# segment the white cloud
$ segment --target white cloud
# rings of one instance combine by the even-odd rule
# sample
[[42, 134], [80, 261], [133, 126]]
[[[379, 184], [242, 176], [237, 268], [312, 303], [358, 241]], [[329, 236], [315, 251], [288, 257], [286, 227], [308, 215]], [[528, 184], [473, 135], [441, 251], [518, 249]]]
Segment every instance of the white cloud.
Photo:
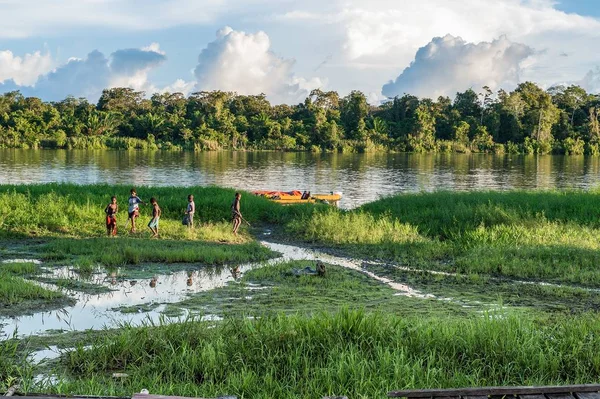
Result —
[[407, 93], [423, 97], [435, 97], [442, 95], [452, 96], [459, 92], [471, 87], [478, 91], [484, 84], [495, 90], [502, 87], [513, 89], [519, 82], [520, 64], [534, 53], [529, 46], [511, 42], [505, 36], [491, 42], [482, 42], [477, 44], [469, 43], [458, 37], [447, 35], [443, 37], [438, 37], [417, 51], [414, 61], [400, 75], [397, 79], [384, 85], [381, 92], [388, 98]]
[[594, 70], [590, 70], [580, 82], [575, 82], [590, 93], [600, 94], [600, 67], [596, 67]]
[[[523, 65], [522, 77], [547, 86], [557, 81], [569, 81], [600, 64], [600, 53], [592, 50], [597, 47], [600, 29], [600, 19], [573, 14], [568, 14], [556, 9], [554, 0], [464, 0], [457, 1], [439, 0], [400, 1], [396, 0], [338, 0], [325, 4], [321, 1], [307, 0], [293, 9], [282, 12], [272, 21], [289, 24], [295, 20], [295, 26], [305, 26], [307, 43], [322, 43], [323, 31], [334, 55], [332, 62], [322, 68], [334, 88], [346, 91], [358, 87], [367, 91], [373, 90], [384, 81], [393, 78], [413, 60], [417, 50], [435, 37], [442, 37], [448, 34], [461, 37], [468, 42], [476, 43], [490, 41], [506, 35], [511, 41], [524, 44], [536, 50], [536, 57], [530, 65]], [[358, 73], [362, 78], [354, 78]], [[566, 52], [568, 57], [560, 56]]]
[[177, 79], [175, 82], [158, 90], [159, 92], [164, 93], [175, 93], [179, 92], [187, 96], [189, 94], [193, 91], [196, 84], [196, 81], [186, 81], [182, 79]]
[[108, 57], [96, 50], [88, 54], [84, 59], [70, 58], [68, 62], [60, 66], [48, 73], [39, 77], [34, 84], [26, 85], [21, 84], [15, 79], [7, 81], [4, 85], [0, 86], [0, 91], [15, 90], [21, 90], [25, 95], [38, 96], [45, 100], [61, 100], [70, 95], [77, 97], [85, 97], [93, 101], [98, 99], [103, 89], [114, 87], [130, 87], [137, 90], [147, 90], [151, 92], [156, 90], [148, 81], [148, 72], [166, 60], [165, 54], [149, 49], [125, 49], [115, 51]]
[[40, 75], [47, 73], [52, 69], [53, 61], [49, 53], [43, 54], [39, 51], [20, 57], [15, 55], [9, 50], [0, 51], [0, 83], [9, 80], [11, 80], [18, 85], [30, 85], [34, 83]]
[[243, 94], [256, 94], [265, 93], [272, 102], [277, 103], [286, 102], [291, 103], [304, 100], [311, 89], [322, 86], [323, 82], [319, 78], [306, 79], [295, 76], [293, 72], [294, 60], [279, 57], [270, 50], [271, 44], [268, 36], [265, 32], [247, 33], [240, 31], [236, 31], [229, 27], [225, 27], [217, 32], [217, 38], [203, 49], [198, 58], [198, 64], [194, 70], [194, 74], [197, 80], [196, 90], [218, 90], [233, 91]]

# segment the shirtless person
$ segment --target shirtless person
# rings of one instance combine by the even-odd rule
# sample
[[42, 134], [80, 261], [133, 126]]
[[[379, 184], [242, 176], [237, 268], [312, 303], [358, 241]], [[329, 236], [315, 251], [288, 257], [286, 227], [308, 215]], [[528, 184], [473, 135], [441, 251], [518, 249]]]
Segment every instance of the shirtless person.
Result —
[[153, 233], [152, 238], [158, 237], [159, 220], [161, 215], [161, 210], [155, 198], [153, 196], [150, 201], [153, 207], [153, 211], [152, 218], [148, 224], [148, 226], [152, 232]]
[[129, 207], [128, 210], [128, 217], [131, 222], [131, 233], [136, 233], [135, 220], [139, 216], [139, 203], [145, 204], [137, 195], [135, 188], [132, 188], [130, 191], [131, 194], [128, 200]]
[[188, 205], [185, 214], [187, 215], [188, 221], [188, 225], [187, 223], [188, 228], [193, 229], [193, 222], [195, 211], [195, 207], [194, 198], [192, 194], [188, 195]]
[[108, 204], [105, 209], [106, 216], [106, 220], [107, 236], [116, 236], [117, 232], [116, 217], [118, 210], [118, 206], [116, 197], [112, 195], [111, 199], [111, 203]]
[[236, 235], [240, 225], [242, 221], [242, 215], [240, 211], [240, 204], [241, 194], [236, 192], [235, 197], [235, 198], [231, 206], [232, 213], [233, 229], [233, 234]]

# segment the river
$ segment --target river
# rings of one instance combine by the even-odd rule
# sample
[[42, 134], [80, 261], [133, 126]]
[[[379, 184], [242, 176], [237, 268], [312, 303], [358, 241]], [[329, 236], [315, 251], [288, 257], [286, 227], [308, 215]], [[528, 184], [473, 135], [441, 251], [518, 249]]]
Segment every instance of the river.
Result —
[[400, 192], [430, 191], [443, 189], [448, 190], [514, 189], [593, 188], [600, 184], [600, 158], [579, 156], [503, 156], [480, 154], [396, 154], [379, 153], [359, 154], [325, 154], [270, 152], [188, 152], [93, 150], [26, 150], [0, 149], [0, 184], [58, 182], [169, 186], [216, 185], [237, 188], [250, 191], [259, 189], [280, 190], [309, 190], [314, 193], [343, 192], [342, 208], [352, 208], [381, 197]]

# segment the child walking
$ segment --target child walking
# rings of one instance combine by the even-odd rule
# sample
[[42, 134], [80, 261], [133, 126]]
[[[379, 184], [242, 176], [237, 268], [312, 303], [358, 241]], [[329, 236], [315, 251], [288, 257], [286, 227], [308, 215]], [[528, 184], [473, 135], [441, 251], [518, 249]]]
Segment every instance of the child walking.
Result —
[[118, 206], [116, 197], [112, 195], [111, 202], [105, 207], [106, 220], [107, 236], [116, 236], [117, 232], [116, 215], [118, 211]]
[[194, 198], [192, 194], [188, 195], [188, 203], [187, 208], [185, 213], [187, 216], [187, 227], [193, 229], [193, 222], [195, 211], [195, 207]]
[[139, 203], [145, 204], [137, 195], [135, 188], [130, 189], [130, 196], [128, 200], [129, 207], [128, 210], [128, 217], [131, 224], [131, 228], [130, 233], [136, 233], [135, 219], [139, 217]]
[[155, 198], [153, 196], [150, 201], [151, 205], [152, 203], [153, 209], [152, 218], [148, 224], [148, 226], [152, 232], [153, 233], [152, 238], [157, 238], [159, 235], [158, 231], [159, 227], [159, 221], [161, 214], [161, 210]]

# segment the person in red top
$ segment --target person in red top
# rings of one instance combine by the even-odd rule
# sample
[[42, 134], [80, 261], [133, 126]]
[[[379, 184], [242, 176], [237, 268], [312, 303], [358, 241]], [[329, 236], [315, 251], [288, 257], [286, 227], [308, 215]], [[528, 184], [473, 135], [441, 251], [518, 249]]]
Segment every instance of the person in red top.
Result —
[[107, 234], [109, 236], [116, 236], [117, 232], [116, 217], [118, 210], [118, 206], [116, 197], [112, 195], [111, 199], [111, 203], [108, 204], [105, 209]]

